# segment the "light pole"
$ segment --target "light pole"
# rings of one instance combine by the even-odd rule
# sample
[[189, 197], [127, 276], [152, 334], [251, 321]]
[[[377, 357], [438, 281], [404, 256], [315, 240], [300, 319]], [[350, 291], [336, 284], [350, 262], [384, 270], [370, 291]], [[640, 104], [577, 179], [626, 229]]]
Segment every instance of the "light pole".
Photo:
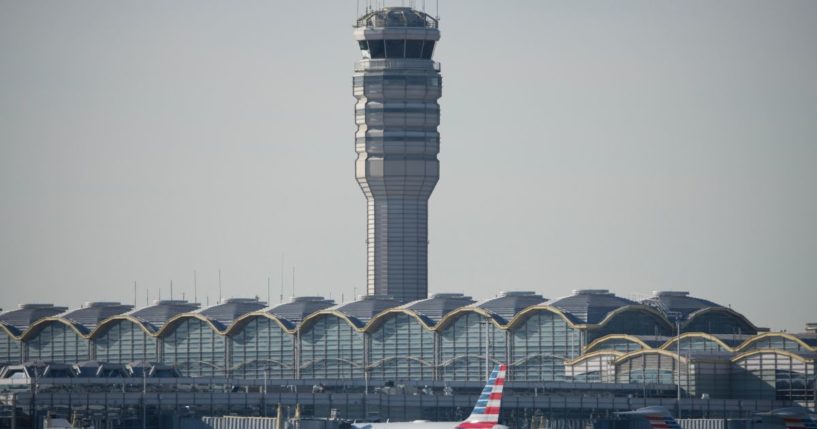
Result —
[[145, 362], [143, 360], [142, 365], [142, 376], [143, 380], [142, 401], [142, 406], [143, 410], [142, 417], [142, 429], [146, 429], [146, 382], [147, 374]]
[[486, 383], [490, 377], [491, 372], [490, 359], [490, 347], [491, 343], [490, 330], [490, 320], [486, 318], [480, 321], [480, 326], [485, 328], [484, 329], [485, 355], [484, 356], [484, 368]]
[[680, 326], [681, 312], [668, 312], [667, 315], [673, 318], [675, 323], [676, 343], [676, 358], [675, 362], [676, 376], [676, 413], [679, 419], [681, 416], [681, 378], [680, 380], [681, 373], [680, 366], [681, 362], [680, 339], [681, 334], [680, 331]]
[[269, 368], [265, 367], [263, 372], [264, 378], [263, 391], [262, 395], [263, 411], [263, 416], [265, 417], [267, 416], [266, 403], [267, 386], [268, 378], [268, 369]]

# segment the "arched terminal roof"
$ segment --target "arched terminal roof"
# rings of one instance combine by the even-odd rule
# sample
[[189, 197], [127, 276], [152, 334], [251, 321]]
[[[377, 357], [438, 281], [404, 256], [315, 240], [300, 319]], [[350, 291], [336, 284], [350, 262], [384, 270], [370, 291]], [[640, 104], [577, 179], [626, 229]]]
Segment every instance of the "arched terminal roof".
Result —
[[682, 320], [687, 320], [691, 314], [699, 310], [707, 308], [722, 308], [723, 306], [708, 300], [689, 296], [689, 292], [685, 291], [654, 291], [653, 296], [641, 301], [642, 304], [658, 308], [667, 312], [678, 312], [681, 316]]
[[474, 303], [475, 302], [472, 298], [461, 293], [437, 293], [426, 299], [414, 301], [401, 306], [406, 309], [411, 310], [428, 321], [432, 325], [437, 323], [447, 314], [457, 309]]
[[429, 28], [438, 28], [438, 20], [423, 12], [407, 7], [387, 7], [382, 9], [370, 12], [357, 19], [357, 27], [368, 27], [375, 28], [398, 27]]
[[266, 312], [275, 316], [283, 322], [290, 326], [290, 328], [295, 326], [312, 313], [334, 306], [335, 302], [319, 296], [304, 296], [302, 297], [294, 297], [288, 302], [274, 306], [266, 310]]
[[155, 300], [152, 305], [128, 313], [127, 315], [139, 320], [152, 331], [155, 332], [162, 328], [168, 320], [179, 314], [196, 311], [201, 306], [197, 303], [191, 303], [185, 300]]
[[479, 307], [491, 312], [500, 318], [500, 323], [505, 324], [513, 318], [517, 314], [526, 308], [545, 302], [547, 299], [532, 291], [503, 291], [497, 296], [475, 304]]
[[813, 348], [817, 349], [817, 333], [813, 332], [806, 333], [798, 333], [793, 335], [806, 344]]
[[604, 320], [607, 315], [613, 311], [625, 306], [637, 304], [636, 302], [617, 296], [605, 289], [585, 289], [581, 290], [574, 290], [572, 295], [554, 300], [548, 303], [550, 306], [558, 308], [570, 316], [578, 323], [597, 324]]
[[69, 311], [59, 316], [63, 319], [71, 322], [86, 335], [96, 328], [99, 323], [108, 318], [125, 313], [132, 309], [132, 305], [124, 305], [118, 302], [86, 302], [83, 306], [78, 309]]
[[230, 298], [222, 303], [209, 307], [200, 310], [196, 313], [210, 320], [216, 328], [222, 331], [226, 330], [234, 321], [243, 315], [266, 307], [266, 303], [256, 298]]
[[363, 327], [369, 320], [379, 313], [388, 309], [397, 307], [402, 304], [390, 296], [382, 295], [365, 295], [359, 297], [357, 301], [339, 305], [330, 309], [343, 314], [359, 327]]
[[14, 336], [19, 336], [32, 325], [39, 320], [57, 315], [66, 311], [68, 307], [57, 306], [50, 304], [20, 304], [17, 309], [5, 312], [0, 315], [0, 323], [8, 329]]
[[731, 348], [735, 349], [748, 340], [754, 337], [756, 335], [744, 334], [710, 334]]

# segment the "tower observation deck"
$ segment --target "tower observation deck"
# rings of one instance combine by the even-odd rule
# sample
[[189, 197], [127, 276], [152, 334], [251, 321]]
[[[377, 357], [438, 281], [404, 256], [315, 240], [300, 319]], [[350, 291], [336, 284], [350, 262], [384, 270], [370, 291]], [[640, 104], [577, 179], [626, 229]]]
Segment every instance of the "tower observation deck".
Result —
[[353, 93], [357, 100], [355, 108], [356, 132], [356, 178], [367, 200], [367, 286], [369, 295], [387, 295], [404, 302], [428, 298], [428, 200], [439, 178], [439, 134], [437, 130], [440, 116], [438, 100], [441, 95], [441, 79], [439, 65], [432, 60], [433, 51], [440, 36], [437, 20], [422, 12], [406, 7], [388, 7], [367, 13], [357, 20], [354, 35], [359, 44], [363, 57], [355, 66]]

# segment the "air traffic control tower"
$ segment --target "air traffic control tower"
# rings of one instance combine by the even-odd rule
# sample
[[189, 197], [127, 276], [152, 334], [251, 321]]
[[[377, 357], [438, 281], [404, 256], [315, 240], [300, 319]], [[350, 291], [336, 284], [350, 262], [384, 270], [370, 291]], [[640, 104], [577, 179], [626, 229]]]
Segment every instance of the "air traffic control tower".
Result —
[[439, 178], [439, 134], [437, 130], [440, 116], [438, 101], [441, 95], [441, 79], [439, 65], [432, 60], [435, 44], [439, 39], [438, 21], [425, 13], [408, 7], [388, 7], [377, 10], [371, 10], [357, 20], [354, 35], [359, 44], [363, 57], [355, 66], [354, 83], [356, 134], [356, 178], [367, 199], [367, 286], [369, 295], [387, 295], [404, 302], [428, 298], [428, 200]]

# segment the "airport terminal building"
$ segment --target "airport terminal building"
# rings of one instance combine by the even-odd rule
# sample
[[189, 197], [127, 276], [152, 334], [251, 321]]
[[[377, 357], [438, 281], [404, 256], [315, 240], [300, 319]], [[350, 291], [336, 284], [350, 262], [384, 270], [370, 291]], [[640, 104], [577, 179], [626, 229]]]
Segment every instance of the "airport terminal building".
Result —
[[227, 377], [239, 379], [315, 380], [332, 385], [356, 380], [373, 388], [390, 383], [482, 382], [495, 362], [508, 362], [508, 384], [549, 382], [679, 385], [684, 397], [786, 400], [814, 407], [817, 335], [814, 331], [799, 334], [766, 332], [733, 309], [681, 292], [658, 292], [638, 303], [603, 290], [578, 290], [565, 297], [549, 300], [533, 292], [507, 292], [479, 303], [462, 294], [441, 294], [404, 304], [387, 297], [366, 295], [353, 302], [340, 304], [318, 297], [299, 297], [272, 307], [256, 299], [230, 299], [206, 309], [185, 301], [160, 301], [139, 310], [117, 303], [97, 302], [72, 310], [52, 305], [30, 304], [0, 314], [0, 362], [7, 366], [32, 361], [73, 364], [89, 361], [118, 364], [140, 361], [156, 362], [175, 368], [183, 377]]

